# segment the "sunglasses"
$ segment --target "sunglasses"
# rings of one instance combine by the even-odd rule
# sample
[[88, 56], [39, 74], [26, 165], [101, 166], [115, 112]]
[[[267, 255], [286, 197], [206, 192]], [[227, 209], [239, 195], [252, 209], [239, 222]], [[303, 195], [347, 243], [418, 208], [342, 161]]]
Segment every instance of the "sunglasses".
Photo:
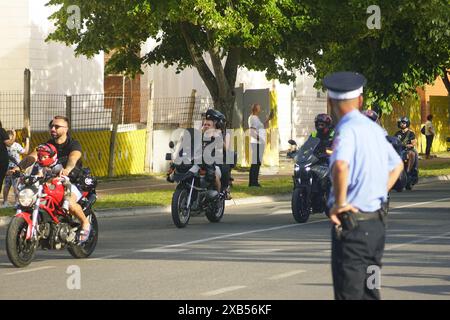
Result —
[[57, 125], [55, 125], [51, 124], [50, 126], [49, 124], [49, 129], [52, 129], [54, 127], [56, 130], [60, 128], [66, 128], [68, 127]]

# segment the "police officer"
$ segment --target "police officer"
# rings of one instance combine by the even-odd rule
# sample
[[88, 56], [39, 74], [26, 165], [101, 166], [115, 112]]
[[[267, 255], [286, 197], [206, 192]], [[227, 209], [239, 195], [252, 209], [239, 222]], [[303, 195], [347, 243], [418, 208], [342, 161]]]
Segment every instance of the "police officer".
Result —
[[330, 217], [332, 224], [332, 271], [335, 299], [380, 299], [379, 289], [376, 285], [378, 281], [369, 281], [380, 274], [375, 272], [381, 267], [381, 261], [384, 249], [385, 237], [384, 211], [381, 206], [387, 199], [387, 192], [394, 184], [402, 170], [402, 160], [387, 141], [381, 127], [359, 112], [363, 102], [362, 91], [366, 80], [363, 75], [353, 72], [338, 72], [324, 77], [323, 84], [328, 90], [328, 101], [339, 121], [336, 127], [336, 136], [333, 143], [333, 153], [330, 159], [330, 168], [332, 175], [332, 188], [329, 199]]

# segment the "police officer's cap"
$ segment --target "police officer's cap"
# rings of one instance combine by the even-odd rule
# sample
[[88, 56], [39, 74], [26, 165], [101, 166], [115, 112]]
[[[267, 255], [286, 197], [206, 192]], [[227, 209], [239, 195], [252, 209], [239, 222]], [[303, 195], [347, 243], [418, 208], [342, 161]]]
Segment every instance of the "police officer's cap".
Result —
[[363, 91], [363, 87], [367, 82], [366, 78], [362, 75], [356, 72], [337, 72], [326, 76], [323, 80], [324, 87], [328, 89], [328, 95], [331, 99], [342, 100], [351, 99], [356, 98], [361, 95]]

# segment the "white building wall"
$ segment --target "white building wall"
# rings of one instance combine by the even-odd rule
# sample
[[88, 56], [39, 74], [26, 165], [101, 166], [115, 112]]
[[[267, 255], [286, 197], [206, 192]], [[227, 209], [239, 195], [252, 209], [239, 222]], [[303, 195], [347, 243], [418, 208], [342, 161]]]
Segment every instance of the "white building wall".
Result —
[[298, 74], [296, 80], [295, 85], [294, 96], [292, 106], [292, 138], [297, 141], [297, 144], [301, 145], [311, 133], [315, 130], [314, 121], [315, 116], [320, 113], [327, 113], [326, 95], [325, 93], [314, 88], [315, 78], [306, 74]]
[[31, 35], [28, 12], [29, 0], [18, 0], [12, 1], [4, 0], [0, 0], [0, 87], [0, 91], [22, 91], [23, 85], [23, 73], [28, 64], [30, 52], [30, 45], [29, 40]]
[[23, 72], [25, 68], [30, 68], [32, 77], [32, 92], [39, 92], [65, 94], [94, 93], [103, 93], [103, 52], [90, 59], [83, 57], [75, 57], [73, 48], [67, 47], [63, 44], [54, 42], [46, 43], [45, 39], [54, 28], [52, 22], [47, 18], [57, 7], [46, 7], [47, 0], [0, 0], [0, 49], [0, 91], [23, 91]]

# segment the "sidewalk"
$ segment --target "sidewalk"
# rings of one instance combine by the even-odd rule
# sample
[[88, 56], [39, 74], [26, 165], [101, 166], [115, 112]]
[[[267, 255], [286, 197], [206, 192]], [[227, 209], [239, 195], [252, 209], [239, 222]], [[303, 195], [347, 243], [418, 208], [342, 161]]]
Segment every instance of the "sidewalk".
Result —
[[[166, 181], [164, 176], [149, 176], [145, 177], [121, 178], [103, 181], [100, 181], [98, 185], [97, 191], [100, 196], [108, 194], [138, 193], [153, 190], [172, 190], [177, 186]], [[260, 178], [261, 183], [264, 184], [264, 180], [270, 180], [275, 177], [280, 178], [287, 177], [291, 177], [293, 173], [293, 160], [289, 159], [283, 159], [280, 163], [280, 167], [261, 167]], [[445, 153], [437, 158], [429, 159], [423, 159], [419, 160], [419, 170], [421, 166], [427, 166], [430, 164], [438, 164], [449, 163], [450, 167], [450, 153]], [[232, 175], [235, 180], [234, 183], [238, 183], [246, 185], [248, 183], [249, 173], [235, 170], [233, 170]]]
[[[97, 189], [98, 196], [109, 194], [138, 193], [153, 190], [175, 190], [176, 184], [167, 182], [164, 176], [149, 176], [147, 177], [126, 178], [122, 179], [118, 178], [116, 181], [115, 179], [104, 181], [99, 181]], [[260, 181], [264, 184], [264, 180], [269, 180], [275, 177], [279, 178], [284, 177], [292, 177], [293, 164], [291, 168], [283, 168], [279, 169], [277, 168], [261, 167]], [[234, 183], [247, 184], [248, 182], [249, 172], [241, 172], [233, 170], [232, 175], [234, 179]]]

